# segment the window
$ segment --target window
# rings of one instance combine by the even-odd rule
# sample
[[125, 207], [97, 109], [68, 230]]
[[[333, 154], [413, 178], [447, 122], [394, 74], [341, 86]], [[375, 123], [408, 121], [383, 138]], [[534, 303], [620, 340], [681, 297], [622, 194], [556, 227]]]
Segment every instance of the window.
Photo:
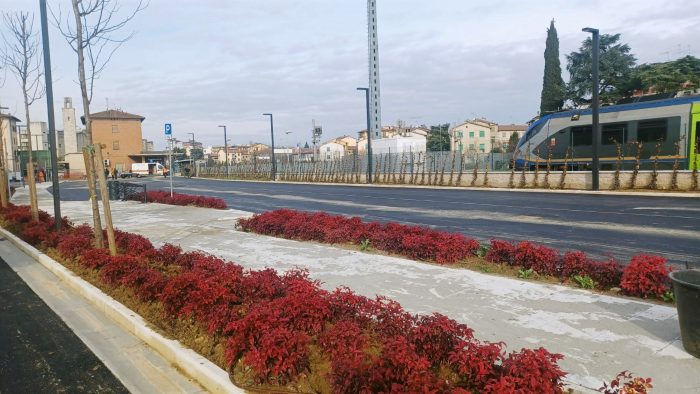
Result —
[[472, 138], [474, 138], [475, 134], [473, 131], [470, 131], [469, 133], [469, 137]]
[[469, 144], [469, 148], [470, 150], [474, 150], [475, 149], [475, 145], [473, 144]]
[[479, 149], [481, 152], [485, 152], [485, 144], [481, 143], [483, 144], [479, 144]]
[[640, 121], [638, 124], [637, 136], [639, 142], [652, 142], [665, 141], [667, 132], [667, 122], [664, 118], [660, 120]]
[[572, 146], [592, 146], [592, 126], [580, 126], [578, 127], [572, 127], [571, 131]]
[[479, 130], [479, 136], [480, 138], [484, 138], [485, 136], [485, 131], [481, 130], [480, 132]]
[[608, 124], [602, 125], [601, 138], [601, 145], [613, 145], [617, 143], [622, 144], [626, 143], [626, 124], [621, 124]]
[[119, 128], [118, 125], [112, 125], [112, 131], [113, 133], [117, 133], [119, 132]]
[[119, 150], [120, 148], [120, 146], [119, 141], [113, 141], [113, 145], [112, 149], [115, 150]]

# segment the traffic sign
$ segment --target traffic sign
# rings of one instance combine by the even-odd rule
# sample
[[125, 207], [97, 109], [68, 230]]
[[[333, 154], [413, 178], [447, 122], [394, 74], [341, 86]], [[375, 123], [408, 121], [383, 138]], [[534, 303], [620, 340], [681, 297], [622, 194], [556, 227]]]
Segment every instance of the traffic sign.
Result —
[[168, 136], [172, 135], [172, 125], [170, 123], [166, 123], [165, 125], [164, 132], [165, 130], [165, 135]]

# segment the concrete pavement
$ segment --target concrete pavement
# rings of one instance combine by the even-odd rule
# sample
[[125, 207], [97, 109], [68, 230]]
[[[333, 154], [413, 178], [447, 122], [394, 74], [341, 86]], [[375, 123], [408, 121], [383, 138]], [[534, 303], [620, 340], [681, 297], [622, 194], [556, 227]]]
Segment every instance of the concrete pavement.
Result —
[[[700, 360], [690, 356], [682, 349], [676, 312], [674, 307], [597, 294], [565, 287], [504, 278], [470, 271], [436, 266], [395, 257], [375, 255], [323, 245], [298, 242], [239, 232], [234, 229], [236, 219], [249, 213], [235, 210], [221, 211], [208, 209], [127, 202], [113, 202], [112, 207], [115, 225], [123, 230], [139, 233], [149, 238], [157, 245], [166, 242], [177, 244], [186, 249], [199, 249], [238, 263], [249, 269], [272, 267], [282, 271], [297, 267], [309, 269], [312, 277], [321, 281], [328, 290], [343, 285], [367, 296], [385, 295], [400, 302], [411, 313], [439, 312], [469, 325], [480, 339], [507, 342], [509, 350], [541, 346], [566, 356], [561, 365], [569, 374], [566, 382], [579, 389], [598, 389], [603, 379], [609, 380], [622, 370], [629, 370], [640, 376], [654, 378], [655, 392], [692, 393], [700, 392]], [[63, 213], [76, 223], [91, 222], [87, 201], [62, 202]], [[51, 213], [52, 203], [48, 192], [41, 190], [41, 207]], [[16, 196], [17, 203], [24, 198], [20, 191]]]

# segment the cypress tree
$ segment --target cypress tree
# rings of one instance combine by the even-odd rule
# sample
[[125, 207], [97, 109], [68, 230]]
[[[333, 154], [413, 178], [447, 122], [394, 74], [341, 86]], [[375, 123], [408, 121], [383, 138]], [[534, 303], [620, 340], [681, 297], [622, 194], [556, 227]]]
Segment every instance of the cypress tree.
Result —
[[563, 80], [561, 75], [562, 73], [559, 55], [559, 42], [557, 33], [553, 19], [547, 31], [547, 35], [546, 46], [544, 54], [545, 61], [543, 83], [541, 97], [540, 114], [543, 115], [549, 112], [557, 111], [563, 106], [565, 90]]

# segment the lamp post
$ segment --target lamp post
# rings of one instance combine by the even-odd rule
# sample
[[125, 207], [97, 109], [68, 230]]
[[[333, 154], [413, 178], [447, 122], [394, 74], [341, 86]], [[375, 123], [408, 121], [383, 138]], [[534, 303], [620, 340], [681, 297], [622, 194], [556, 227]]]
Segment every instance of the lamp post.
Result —
[[187, 133], [188, 135], [192, 135], [192, 145], [190, 151], [190, 157], [191, 165], [190, 172], [191, 170], [194, 174], [194, 151], [195, 141], [195, 137], [194, 133]]
[[367, 133], [367, 156], [368, 160], [367, 177], [367, 182], [372, 185], [372, 169], [373, 165], [372, 160], [371, 137], [370, 124], [370, 105], [369, 88], [357, 88], [358, 91], [365, 91], [366, 107], [366, 111]]
[[600, 49], [599, 38], [599, 30], [594, 28], [587, 27], [581, 30], [592, 34], [592, 149], [592, 190], [599, 190], [599, 177], [600, 165], [599, 161], [601, 138], [599, 116], [599, 53]]
[[225, 158], [226, 174], [227, 178], [229, 177], [228, 158], [228, 145], [227, 132], [226, 125], [220, 125], [217, 127], [223, 128], [224, 132], [225, 146]]
[[263, 116], [269, 116], [270, 118], [271, 140], [271, 160], [272, 164], [271, 168], [272, 172], [272, 180], [275, 181], [276, 179], [276, 165], [274, 147], [274, 133], [273, 114], [269, 113], [264, 113]]

